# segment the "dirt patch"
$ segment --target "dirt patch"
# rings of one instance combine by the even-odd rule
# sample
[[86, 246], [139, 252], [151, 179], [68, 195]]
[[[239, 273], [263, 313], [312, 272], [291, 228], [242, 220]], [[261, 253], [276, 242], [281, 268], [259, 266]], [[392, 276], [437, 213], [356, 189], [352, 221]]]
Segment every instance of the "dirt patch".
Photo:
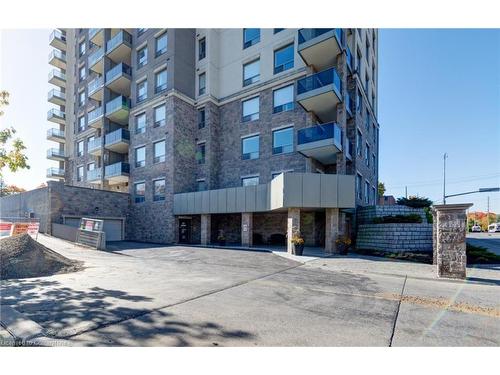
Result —
[[81, 270], [84, 263], [69, 259], [55, 252], [34, 240], [27, 234], [23, 234], [0, 240], [0, 279], [28, 278], [55, 275], [53, 274], [75, 272]]

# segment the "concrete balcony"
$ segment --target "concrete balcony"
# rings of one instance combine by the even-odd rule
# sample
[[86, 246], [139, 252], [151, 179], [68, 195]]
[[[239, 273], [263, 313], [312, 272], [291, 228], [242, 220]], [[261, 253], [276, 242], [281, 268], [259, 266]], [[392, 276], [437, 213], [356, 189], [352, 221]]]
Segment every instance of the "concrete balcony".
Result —
[[335, 123], [328, 123], [305, 128], [299, 130], [297, 134], [297, 151], [308, 157], [313, 158], [325, 165], [334, 164], [336, 161], [337, 154], [342, 152], [343, 137], [341, 128]]
[[128, 153], [130, 140], [130, 134], [128, 130], [124, 129], [119, 129], [105, 135], [105, 148], [111, 151], [124, 154]]
[[95, 168], [95, 169], [88, 171], [87, 170], [87, 174], [86, 178], [87, 182], [94, 184], [99, 184], [101, 183], [102, 173], [102, 168]]
[[128, 182], [129, 180], [130, 167], [129, 163], [123, 162], [119, 162], [117, 163], [105, 166], [105, 178], [110, 185], [118, 184]]
[[119, 96], [107, 103], [106, 102], [105, 115], [109, 120], [119, 124], [124, 125], [128, 124], [128, 121], [130, 109], [130, 99], [123, 96]]
[[104, 85], [104, 80], [103, 76], [99, 76], [101, 77], [97, 77], [90, 82], [89, 81], [87, 89], [88, 95], [88, 97], [97, 101], [102, 101], [103, 99]]
[[104, 45], [104, 29], [102, 28], [93, 28], [89, 29], [89, 40], [93, 43], [101, 47]]
[[52, 167], [53, 168], [48, 168], [47, 171], [46, 176], [47, 178], [60, 179], [60, 180], [65, 178], [65, 173], [64, 169]]
[[101, 106], [89, 112], [87, 116], [87, 120], [88, 126], [90, 126], [96, 128], [101, 128], [103, 125], [103, 118], [104, 120], [103, 111], [103, 107]]
[[343, 47], [344, 33], [342, 28], [326, 29], [298, 29], [298, 52], [306, 64], [314, 66], [318, 70], [324, 69], [335, 64], [337, 55], [342, 53]]
[[48, 96], [48, 102], [52, 103], [57, 105], [64, 106], [66, 102], [66, 98], [65, 93], [55, 89], [53, 89], [49, 91]]
[[47, 120], [56, 123], [61, 124], [65, 124], [65, 113], [59, 110], [54, 108], [54, 109], [49, 110], [47, 116]]
[[66, 53], [59, 50], [55, 49], [49, 53], [49, 64], [57, 68], [65, 70], [66, 68]]
[[89, 56], [88, 61], [88, 65], [89, 69], [93, 71], [102, 75], [103, 74], [104, 66], [104, 47], [101, 47], [95, 51]]
[[106, 53], [109, 58], [116, 63], [123, 62], [131, 63], [131, 54], [132, 36], [127, 31], [121, 30], [109, 40], [106, 44]]
[[66, 86], [66, 78], [65, 74], [60, 71], [61, 70], [54, 69], [49, 73], [48, 78], [48, 82], [54, 85], [63, 88], [67, 87]]
[[88, 142], [87, 147], [87, 152], [92, 155], [97, 156], [101, 156], [102, 154], [101, 141], [101, 137], [97, 138], [96, 138], [91, 141]]
[[132, 70], [130, 66], [124, 63], [120, 63], [111, 69], [106, 73], [106, 86], [111, 90], [119, 94], [129, 97], [131, 89], [131, 80]]
[[65, 133], [64, 131], [56, 128], [52, 128], [47, 130], [47, 134], [46, 139], [52, 141], [60, 143], [64, 143], [66, 142]]
[[65, 161], [66, 157], [65, 156], [64, 150], [53, 148], [51, 148], [47, 150], [47, 159], [48, 159], [56, 161]]
[[66, 35], [65, 33], [61, 31], [56, 29], [50, 34], [49, 41], [50, 46], [51, 46], [58, 49], [62, 51], [66, 51]]
[[314, 112], [318, 118], [323, 122], [328, 122], [333, 121], [336, 117], [337, 104], [342, 101], [342, 83], [338, 74], [335, 68], [330, 68], [325, 70], [301, 79], [297, 81], [297, 93], [296, 100], [307, 112]]

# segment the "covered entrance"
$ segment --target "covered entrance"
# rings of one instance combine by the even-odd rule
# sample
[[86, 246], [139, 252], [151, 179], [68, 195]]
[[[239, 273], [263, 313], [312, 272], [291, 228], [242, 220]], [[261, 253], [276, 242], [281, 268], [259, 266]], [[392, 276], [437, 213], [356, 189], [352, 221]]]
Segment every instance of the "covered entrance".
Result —
[[183, 243], [186, 244], [191, 243], [191, 218], [179, 218], [179, 228], [178, 226], [179, 234], [179, 243]]

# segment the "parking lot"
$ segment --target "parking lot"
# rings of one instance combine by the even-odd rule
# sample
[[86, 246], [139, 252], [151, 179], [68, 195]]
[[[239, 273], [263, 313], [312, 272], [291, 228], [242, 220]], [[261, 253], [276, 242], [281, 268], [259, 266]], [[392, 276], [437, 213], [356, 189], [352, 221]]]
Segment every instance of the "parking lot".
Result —
[[354, 256], [323, 258], [286, 257], [266, 252], [132, 243], [128, 242], [115, 243], [110, 251], [102, 252], [82, 248], [58, 239], [41, 235], [40, 242], [67, 257], [84, 261], [85, 269], [79, 272], [32, 279], [2, 281], [0, 301], [42, 327], [51, 337], [64, 339], [73, 345], [97, 346], [105, 345], [158, 346], [420, 346], [425, 345], [498, 346], [500, 334], [500, 266], [468, 269], [468, 281], [437, 280], [431, 265], [392, 261], [386, 259]]

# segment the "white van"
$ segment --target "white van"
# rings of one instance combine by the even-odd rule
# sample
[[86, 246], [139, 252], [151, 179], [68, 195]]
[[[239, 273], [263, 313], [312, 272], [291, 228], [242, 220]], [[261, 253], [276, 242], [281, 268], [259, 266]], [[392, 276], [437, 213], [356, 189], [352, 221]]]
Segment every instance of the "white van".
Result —
[[489, 233], [500, 232], [500, 223], [493, 223], [488, 226], [488, 231]]

